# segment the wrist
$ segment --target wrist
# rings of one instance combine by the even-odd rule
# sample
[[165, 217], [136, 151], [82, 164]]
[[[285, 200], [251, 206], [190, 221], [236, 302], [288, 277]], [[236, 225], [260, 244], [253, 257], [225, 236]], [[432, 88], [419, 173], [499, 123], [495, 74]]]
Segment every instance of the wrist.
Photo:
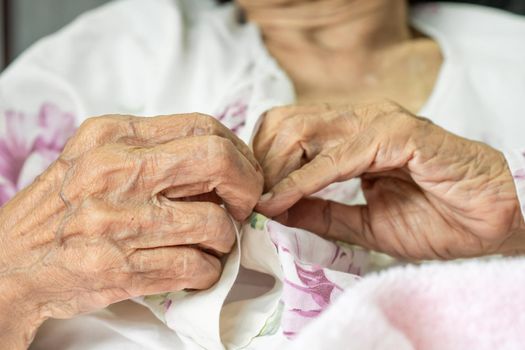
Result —
[[47, 318], [44, 314], [40, 303], [28, 286], [15, 276], [2, 276], [0, 279], [0, 310], [2, 310], [0, 317], [0, 344], [10, 349], [26, 349], [32, 341], [38, 329]]
[[523, 254], [524, 252], [525, 254], [525, 221], [520, 206], [520, 204], [518, 203], [516, 212], [513, 224], [511, 227], [511, 236], [515, 236], [518, 237], [518, 241], [522, 244], [518, 245], [520, 246], [519, 253]]
[[512, 195], [514, 206], [512, 221], [509, 230], [509, 235], [507, 241], [503, 246], [505, 254], [510, 255], [525, 254], [525, 221], [522, 203], [520, 200], [520, 195], [523, 196], [523, 181], [518, 181], [513, 174], [515, 170], [521, 166], [521, 153], [519, 154], [518, 163], [512, 153], [501, 153], [501, 156], [505, 165], [507, 180], [510, 183], [508, 187], [512, 189]]

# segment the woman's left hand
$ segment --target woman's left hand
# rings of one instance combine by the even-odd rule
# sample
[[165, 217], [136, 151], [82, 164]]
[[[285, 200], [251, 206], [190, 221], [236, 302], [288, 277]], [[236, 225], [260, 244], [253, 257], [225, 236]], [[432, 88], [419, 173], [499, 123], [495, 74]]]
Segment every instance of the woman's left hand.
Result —
[[[312, 106], [295, 106], [272, 109], [266, 115], [254, 141], [254, 153], [264, 169], [267, 192], [261, 199], [256, 209], [265, 215], [274, 216], [285, 224], [307, 229], [330, 238], [342, 240], [409, 259], [439, 258], [446, 259], [500, 253], [509, 254], [525, 250], [525, 227], [512, 177], [503, 154], [490, 146], [454, 135], [424, 119], [415, 116], [391, 101], [350, 107]], [[360, 177], [367, 205], [351, 206], [307, 197], [332, 183], [350, 179]]]

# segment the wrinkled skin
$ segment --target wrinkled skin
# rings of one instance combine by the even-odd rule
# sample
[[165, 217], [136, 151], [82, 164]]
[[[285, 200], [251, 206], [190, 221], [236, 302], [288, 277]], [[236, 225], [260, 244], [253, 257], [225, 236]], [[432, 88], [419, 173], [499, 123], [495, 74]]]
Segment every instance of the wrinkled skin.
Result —
[[262, 192], [263, 180], [260, 168], [247, 146], [213, 118], [196, 114], [142, 118], [127, 116], [104, 116], [87, 120], [66, 146], [59, 159], [31, 185], [0, 209], [0, 310], [4, 310], [0, 318], [0, 343], [10, 349], [27, 347], [40, 323], [47, 318], [68, 318], [80, 313], [91, 311], [130, 297], [175, 290], [208, 288], [219, 278], [221, 271], [219, 256], [230, 251], [235, 241], [235, 227], [228, 213], [238, 220], [244, 220], [251, 212]]
[[[524, 225], [512, 177], [502, 153], [485, 144], [468, 140], [454, 135], [424, 119], [414, 116], [391, 101], [372, 104], [349, 106], [293, 106], [272, 109], [267, 113], [254, 141], [254, 152], [264, 171], [267, 191], [255, 209], [288, 225], [305, 228], [326, 237], [345, 241], [407, 259], [446, 259], [484, 255], [493, 253], [512, 254], [524, 251], [525, 235]], [[307, 197], [331, 183], [350, 179], [360, 177], [367, 205], [349, 206], [325, 200]]]

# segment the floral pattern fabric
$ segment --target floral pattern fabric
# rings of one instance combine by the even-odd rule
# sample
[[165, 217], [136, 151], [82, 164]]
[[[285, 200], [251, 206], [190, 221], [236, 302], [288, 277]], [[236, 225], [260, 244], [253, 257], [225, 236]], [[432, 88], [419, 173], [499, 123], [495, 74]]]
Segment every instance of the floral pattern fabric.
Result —
[[247, 114], [248, 110], [248, 102], [251, 96], [252, 89], [248, 87], [243, 89], [235, 94], [225, 105], [226, 106], [214, 114], [215, 118], [237, 135], [239, 135], [246, 123]]
[[[73, 135], [77, 127], [74, 114], [63, 110], [53, 103], [45, 101], [36, 112], [8, 108], [0, 111], [0, 206], [4, 204], [19, 191], [28, 185], [52, 163], [59, 156], [69, 137]], [[245, 125], [247, 106], [247, 98], [249, 91], [243, 91], [214, 116], [236, 134]]]
[[283, 334], [287, 337], [292, 338], [300, 332], [302, 328], [319, 315], [347, 288], [359, 281], [360, 277], [368, 265], [368, 254], [363, 250], [340, 243], [325, 240], [309, 232], [284, 226], [274, 221], [264, 218], [265, 226], [259, 234], [268, 234], [276, 248], [284, 276], [281, 300], [284, 308], [281, 323]]
[[[232, 307], [223, 299], [218, 299], [218, 295], [226, 296], [225, 289], [233, 288], [231, 276], [223, 274], [216, 286], [217, 290], [212, 305], [207, 294], [192, 293], [188, 294], [174, 293], [146, 297], [142, 302], [152, 309], [156, 315], [170, 327], [208, 348], [216, 349], [235, 349], [242, 348], [256, 338], [278, 334], [289, 339], [294, 338], [305, 326], [322, 313], [347, 289], [357, 283], [369, 265], [369, 255], [366, 251], [338, 242], [328, 241], [308, 231], [284, 226], [259, 214], [253, 214], [251, 220], [243, 226], [239, 238], [241, 243], [227, 260], [225, 269], [233, 272], [232, 263], [242, 265], [246, 268], [273, 276], [277, 282], [266, 294], [252, 300], [238, 302], [240, 307]], [[208, 318], [229, 324], [245, 324], [234, 337], [243, 339], [232, 341], [228, 333], [229, 327], [220, 326], [221, 332], [215, 342], [210, 342], [216, 335], [216, 328], [204, 324], [199, 318], [191, 319], [196, 311], [181, 310], [181, 305], [189, 300], [195, 306], [207, 304]], [[247, 321], [243, 319], [247, 314], [238, 311], [250, 309], [252, 314], [264, 314], [262, 319]], [[200, 325], [200, 329], [196, 332], [194, 327], [186, 327], [189, 321]], [[261, 308], [261, 302], [270, 307]], [[179, 322], [182, 317], [186, 318], [184, 323]], [[243, 257], [233, 262], [239, 256]]]
[[[364, 252], [355, 252], [350, 248], [336, 243], [325, 241], [304, 231], [288, 228], [256, 214], [255, 221], [259, 222], [258, 228], [246, 225], [255, 231], [250, 234], [267, 235], [273, 244], [285, 277], [282, 283], [281, 298], [261, 329], [254, 329], [254, 336], [272, 335], [279, 331], [287, 337], [292, 338], [309, 322], [320, 314], [349, 285], [358, 280], [363, 266], [361, 259], [366, 260]], [[28, 185], [58, 157], [69, 137], [73, 135], [76, 128], [76, 121], [73, 114], [62, 110], [53, 103], [44, 103], [36, 112], [30, 113], [12, 109], [3, 110], [0, 120], [3, 125], [0, 136], [0, 204], [4, 204], [19, 191]], [[245, 123], [249, 90], [244, 90], [237, 98], [233, 98], [228, 104], [216, 117], [237, 133]], [[146, 298], [146, 303], [156, 306], [155, 313], [164, 320], [169, 319], [173, 301], [181, 302], [186, 293], [167, 293]], [[342, 278], [334, 272], [348, 273], [349, 278]], [[352, 196], [355, 191], [351, 190]]]
[[51, 103], [44, 103], [36, 113], [28, 113], [12, 109], [2, 110], [0, 122], [2, 126], [0, 136], [0, 205], [4, 204], [20, 190], [31, 183], [35, 177], [44, 171], [59, 155], [67, 140], [75, 132], [75, 119], [72, 113], [64, 112], [57, 106]]
[[[278, 279], [278, 300], [261, 325], [255, 325], [248, 338], [255, 338], [279, 333], [290, 339], [298, 335], [305, 326], [322, 313], [347, 289], [357, 283], [368, 267], [370, 256], [366, 251], [338, 242], [327, 241], [307, 231], [284, 226], [258, 214], [254, 214], [250, 223], [244, 225], [242, 241], [249, 235], [263, 237], [273, 246], [265, 259], [276, 259], [280, 271], [265, 271]], [[56, 159], [76, 127], [74, 115], [51, 103], [44, 103], [34, 114], [7, 108], [0, 114], [0, 206], [6, 202], [20, 190], [28, 185]], [[147, 297], [142, 301], [164, 321], [175, 318], [176, 314], [172, 312], [174, 303], [184, 303], [185, 297], [193, 293], [179, 292]], [[216, 117], [237, 133], [245, 125], [248, 95], [244, 93], [239, 98], [234, 99]], [[524, 215], [525, 211], [525, 151], [507, 152], [506, 157], [514, 179]], [[346, 203], [354, 201], [359, 195], [359, 181], [343, 184], [335, 184], [317, 194], [323, 197], [328, 197]], [[216, 319], [220, 319], [223, 299], [217, 300]], [[260, 247], [240, 244], [243, 250], [254, 250]], [[231, 275], [225, 288], [231, 288], [233, 283]], [[263, 273], [265, 264], [259, 256], [259, 263]], [[239, 258], [235, 263], [241, 265], [243, 259]]]

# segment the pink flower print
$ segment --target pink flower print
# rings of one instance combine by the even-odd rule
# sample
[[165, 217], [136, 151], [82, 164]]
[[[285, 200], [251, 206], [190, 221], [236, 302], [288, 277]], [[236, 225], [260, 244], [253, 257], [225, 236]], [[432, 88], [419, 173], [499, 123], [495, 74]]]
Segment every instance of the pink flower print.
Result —
[[55, 160], [64, 146], [68, 138], [75, 132], [75, 117], [70, 113], [62, 112], [59, 108], [50, 103], [44, 103], [36, 114], [32, 114], [11, 110], [5, 110], [1, 116], [5, 131], [0, 136], [0, 206], [6, 202], [20, 190], [29, 184]]
[[357, 197], [361, 190], [361, 183], [359, 179], [354, 179], [347, 181], [338, 183], [334, 183], [328, 186], [314, 194], [315, 197], [319, 197], [327, 200], [331, 200], [342, 203], [347, 204], [351, 204]]
[[217, 119], [220, 121], [232, 131], [237, 134], [240, 130], [245, 124], [246, 117], [247, 105], [241, 101], [237, 101], [232, 104], [227, 106], [218, 116]]
[[521, 169], [516, 170], [513, 175], [514, 179], [519, 180], [525, 180], [525, 168], [521, 168]]
[[168, 298], [167, 298], [163, 301], [162, 305], [163, 304], [165, 314], [168, 310], [169, 310], [172, 304], [172, 300]]
[[317, 268], [310, 271], [301, 267], [300, 265], [296, 264], [295, 265], [298, 277], [306, 288], [303, 289], [306, 293], [311, 295], [315, 302], [322, 308], [326, 308], [330, 303], [332, 293], [335, 288], [342, 292], [342, 289], [334, 283], [328, 280], [322, 268]]
[[43, 104], [38, 114], [38, 125], [42, 131], [36, 141], [34, 147], [37, 149], [46, 149], [61, 152], [67, 141], [73, 134], [76, 129], [74, 116], [70, 113], [64, 113], [55, 105], [48, 103], [47, 104]]
[[216, 113], [216, 118], [233, 132], [238, 134], [244, 126], [246, 122], [248, 107], [248, 102], [251, 95], [251, 88], [246, 88], [239, 93], [235, 95], [233, 99], [218, 113]]
[[302, 262], [307, 262], [311, 265], [319, 266], [337, 271], [355, 274], [360, 274], [363, 266], [368, 263], [367, 253], [357, 254], [351, 249], [346, 247], [342, 247], [334, 242], [325, 240], [316, 235], [307, 232], [302, 230], [290, 228], [282, 225], [274, 221], [268, 221], [267, 228], [273, 242], [282, 253], [288, 253], [295, 261]]
[[285, 307], [283, 313], [282, 326], [284, 333], [287, 337], [292, 338], [305, 326], [314, 318], [321, 314], [341, 293], [343, 289], [333, 282], [328, 279], [323, 268], [314, 266], [302, 265], [298, 263], [294, 263], [298, 280], [292, 282], [293, 276], [284, 279], [283, 293], [282, 298]]
[[[282, 301], [284, 305], [281, 324], [285, 337], [292, 338], [314, 318], [323, 312], [344, 289], [339, 283], [348, 286], [351, 279], [352, 283], [360, 278], [355, 273], [361, 271], [366, 265], [367, 260], [365, 255], [353, 251], [350, 247], [342, 246], [330, 241], [325, 240], [309, 232], [284, 226], [274, 221], [269, 221], [266, 226], [271, 238], [277, 249], [283, 270], [284, 278]], [[344, 280], [337, 279], [338, 284], [329, 277], [330, 271], [350, 273]]]

